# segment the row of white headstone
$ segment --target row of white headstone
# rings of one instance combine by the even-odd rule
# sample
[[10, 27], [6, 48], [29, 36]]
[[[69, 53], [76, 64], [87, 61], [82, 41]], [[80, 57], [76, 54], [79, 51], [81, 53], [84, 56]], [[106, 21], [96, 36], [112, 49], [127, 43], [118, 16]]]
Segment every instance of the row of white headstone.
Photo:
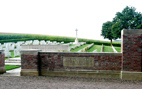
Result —
[[20, 42], [15, 43], [11, 42], [6, 43], [2, 44], [4, 45], [0, 44], [0, 50], [4, 50], [5, 56], [6, 57], [11, 57], [11, 52], [9, 51], [14, 51], [14, 56], [20, 56], [20, 52], [21, 48], [20, 44], [23, 44]]
[[50, 42], [52, 41], [46, 41], [45, 43], [45, 40], [37, 41], [39, 40], [33, 40], [35, 41], [30, 40], [25, 42], [23, 41], [18, 41], [17, 43], [11, 42], [6, 43], [2, 44], [0, 42], [0, 50], [4, 50], [5, 56], [6, 57], [11, 57], [11, 52], [9, 51], [14, 51], [14, 57], [19, 56], [20, 56], [21, 45], [23, 44], [26, 45], [51, 45], [64, 44], [63, 40], [61, 43], [60, 43], [56, 41]]
[[[59, 42], [55, 41], [51, 42], [51, 41], [40, 40], [42, 41], [36, 40], [32, 41], [32, 40], [28, 41], [27, 41], [23, 44], [28, 45], [54, 45], [61, 44]], [[62, 44], [64, 44], [63, 40], [61, 43]]]

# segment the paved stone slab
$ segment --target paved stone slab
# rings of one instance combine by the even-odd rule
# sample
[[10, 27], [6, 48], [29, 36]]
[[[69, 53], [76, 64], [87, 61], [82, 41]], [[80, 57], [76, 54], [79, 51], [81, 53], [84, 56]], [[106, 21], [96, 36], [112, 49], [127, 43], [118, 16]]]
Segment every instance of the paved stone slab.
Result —
[[21, 67], [19, 68], [18, 68], [11, 70], [6, 71], [6, 73], [2, 74], [0, 74], [0, 76], [20, 76]]
[[21, 65], [21, 63], [5, 63], [5, 65]]

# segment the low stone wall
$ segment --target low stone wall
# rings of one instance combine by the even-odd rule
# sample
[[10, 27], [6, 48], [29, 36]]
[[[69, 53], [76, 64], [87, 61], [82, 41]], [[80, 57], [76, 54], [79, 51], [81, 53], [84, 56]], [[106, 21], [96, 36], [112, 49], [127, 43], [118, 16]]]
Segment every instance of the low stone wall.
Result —
[[36, 76], [40, 75], [53, 76], [68, 76], [85, 77], [90, 77], [115, 78], [120, 78], [121, 69], [122, 61], [122, 54], [120, 53], [80, 53], [62, 52], [40, 52], [40, 50], [22, 50], [21, 53], [21, 59], [22, 57], [21, 64], [21, 75], [25, 76], [26, 75]]
[[22, 51], [24, 49], [41, 49], [42, 51], [51, 52], [70, 52], [70, 50], [69, 45], [22, 45], [21, 47]]
[[41, 63], [41, 69], [58, 70], [69, 70], [73, 69], [78, 70], [84, 70], [82, 69], [89, 70], [112, 70], [121, 71], [122, 59], [122, 54], [120, 53], [76, 53], [78, 52], [74, 53], [62, 52], [63, 53], [51, 52], [39, 52]]
[[5, 66], [5, 57], [4, 50], [0, 50], [0, 74], [3, 73], [7, 72], [6, 71]]
[[39, 52], [40, 60], [41, 60], [40, 65], [41, 65], [40, 72], [41, 75], [56, 76], [61, 76], [84, 77], [89, 77], [106, 78], [120, 78], [120, 74], [122, 62], [122, 54], [120, 53], [86, 53], [59, 53], [43, 52]]

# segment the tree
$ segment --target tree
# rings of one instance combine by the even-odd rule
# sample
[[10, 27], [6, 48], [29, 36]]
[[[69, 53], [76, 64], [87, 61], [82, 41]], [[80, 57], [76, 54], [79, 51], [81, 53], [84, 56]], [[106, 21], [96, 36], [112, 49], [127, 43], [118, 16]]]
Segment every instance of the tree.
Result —
[[115, 17], [113, 19], [113, 23], [114, 23], [111, 29], [112, 29], [112, 33], [114, 38], [117, 39], [117, 38], [121, 38], [121, 30], [124, 29], [141, 29], [142, 27], [142, 14], [138, 12], [134, 11], [137, 10], [133, 7], [127, 7], [129, 6], [125, 7], [123, 11], [121, 12], [117, 12]]
[[112, 39], [114, 39], [113, 35], [111, 31], [111, 28], [113, 24], [113, 22], [107, 21], [108, 22], [104, 23], [103, 24], [101, 32], [101, 36], [103, 36], [105, 38], [109, 39], [111, 42], [111, 46], [112, 44]]

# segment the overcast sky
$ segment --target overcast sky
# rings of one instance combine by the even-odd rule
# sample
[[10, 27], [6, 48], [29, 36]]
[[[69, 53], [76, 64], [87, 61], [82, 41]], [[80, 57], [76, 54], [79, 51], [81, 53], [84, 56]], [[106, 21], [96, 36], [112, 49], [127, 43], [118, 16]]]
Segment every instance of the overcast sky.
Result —
[[94, 39], [101, 40], [104, 38], [99, 35], [101, 34], [102, 24], [107, 21], [112, 21], [113, 17], [115, 17], [116, 12], [120, 12], [127, 6], [132, 6], [136, 8], [136, 11], [141, 12], [142, 10], [141, 0], [0, 0], [0, 32], [4, 32], [23, 33], [31, 33], [52, 35], [65, 36], [75, 37], [76, 35], [75, 30], [77, 27], [78, 31], [78, 37], [81, 38]]

